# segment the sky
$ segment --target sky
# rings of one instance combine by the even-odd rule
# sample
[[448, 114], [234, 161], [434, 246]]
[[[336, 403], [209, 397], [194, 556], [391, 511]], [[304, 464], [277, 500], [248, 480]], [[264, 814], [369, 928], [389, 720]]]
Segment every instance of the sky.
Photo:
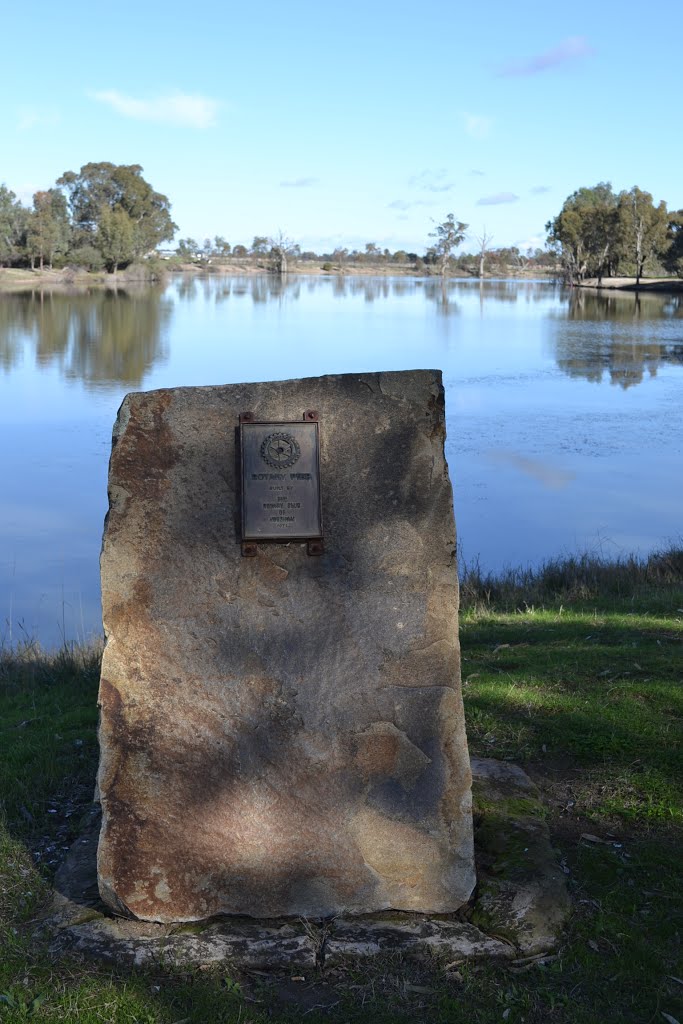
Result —
[[304, 0], [234, 4], [231, 0], [118, 2], [104, 6], [73, 0], [67, 5], [36, 0], [28, 9], [14, 3], [3, 10], [3, 99], [0, 111], [0, 179], [28, 205], [35, 190], [49, 188], [62, 173], [96, 161], [141, 165], [147, 182], [170, 198], [178, 238], [224, 236], [232, 245], [281, 232], [304, 249], [362, 248], [368, 243], [422, 253], [430, 243], [429, 232], [450, 213], [469, 226], [463, 251], [474, 251], [485, 232], [495, 245], [543, 246], [546, 223], [575, 189], [609, 180], [617, 192], [637, 184], [673, 209], [683, 208], [683, 134], [680, 130], [677, 42], [683, 23], [683, 3], [667, 0], [639, 9], [611, 0], [556, 4], [533, 0], [477, 2], [354, 0], [338, 3]]

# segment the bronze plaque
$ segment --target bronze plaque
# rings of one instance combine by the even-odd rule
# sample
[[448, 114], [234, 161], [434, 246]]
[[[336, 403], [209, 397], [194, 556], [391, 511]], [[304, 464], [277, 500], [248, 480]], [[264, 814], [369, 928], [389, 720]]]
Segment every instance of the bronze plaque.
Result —
[[245, 422], [244, 416], [240, 425], [242, 479], [242, 541], [268, 541], [315, 540], [322, 538], [322, 525], [319, 456], [319, 422]]

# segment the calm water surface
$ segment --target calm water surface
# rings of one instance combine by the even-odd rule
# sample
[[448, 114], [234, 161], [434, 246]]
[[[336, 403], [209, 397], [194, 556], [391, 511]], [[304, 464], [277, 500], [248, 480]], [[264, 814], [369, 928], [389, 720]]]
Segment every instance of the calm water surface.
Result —
[[174, 280], [166, 289], [80, 295], [0, 294], [0, 426], [0, 642], [13, 643], [31, 636], [49, 647], [101, 632], [98, 566], [112, 425], [122, 397], [130, 390], [276, 379], [334, 373], [437, 367], [443, 370], [447, 402], [447, 455], [455, 490], [456, 516], [462, 558], [495, 569], [585, 550], [612, 555], [647, 551], [681, 538], [683, 417], [683, 304], [682, 297], [576, 294], [544, 282], [449, 282], [445, 289], [437, 280], [368, 278], [292, 278], [283, 285], [272, 277]]

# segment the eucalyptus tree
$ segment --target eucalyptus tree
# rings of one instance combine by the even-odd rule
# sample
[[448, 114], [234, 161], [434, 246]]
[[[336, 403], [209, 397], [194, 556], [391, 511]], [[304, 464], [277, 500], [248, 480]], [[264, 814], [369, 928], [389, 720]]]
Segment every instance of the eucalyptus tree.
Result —
[[268, 253], [270, 241], [267, 236], [254, 236], [250, 250], [250, 254], [254, 256], [262, 256]]
[[[131, 260], [152, 252], [162, 241], [170, 241], [177, 229], [171, 218], [169, 198], [155, 190], [142, 176], [141, 165], [117, 165], [107, 162], [83, 164], [79, 172], [67, 171], [56, 181], [66, 194], [77, 244], [98, 244], [97, 239], [111, 239], [112, 231], [119, 236], [125, 236]], [[111, 219], [111, 215], [118, 210], [115, 224]], [[111, 257], [104, 258], [111, 264]]]
[[675, 212], [670, 212], [667, 233], [668, 247], [663, 259], [666, 269], [675, 274], [679, 277], [683, 277], [683, 209]]
[[624, 253], [630, 259], [635, 269], [636, 285], [640, 282], [646, 261], [654, 256], [663, 256], [669, 244], [667, 233], [669, 225], [669, 215], [664, 200], [655, 207], [652, 195], [634, 186], [631, 190], [620, 193], [618, 206]]
[[25, 250], [25, 239], [27, 227], [28, 212], [21, 204], [14, 193], [2, 183], [0, 189], [0, 267], [12, 265], [21, 259]]
[[194, 238], [189, 237], [179, 239], [176, 249], [176, 254], [182, 258], [191, 259], [195, 257], [199, 249], [199, 244]]
[[428, 254], [433, 256], [438, 265], [441, 276], [445, 276], [452, 253], [465, 238], [468, 225], [460, 221], [456, 221], [453, 213], [449, 213], [444, 221], [436, 226], [434, 231], [429, 233], [429, 237], [437, 239], [435, 244], [429, 248]]
[[213, 243], [213, 250], [216, 255], [221, 256], [228, 256], [231, 251], [231, 244], [222, 236], [215, 235]]
[[616, 273], [622, 249], [621, 243], [622, 223], [619, 211], [620, 198], [613, 191], [610, 182], [600, 182], [595, 187], [578, 189], [566, 199], [558, 216], [546, 224], [548, 243], [560, 256], [566, 275], [573, 281], [579, 282], [586, 277], [612, 275]]
[[280, 228], [277, 235], [267, 240], [270, 247], [270, 254], [272, 258], [272, 268], [274, 272], [280, 275], [287, 274], [289, 267], [289, 261], [297, 258], [300, 254], [300, 246], [287, 237]]
[[33, 207], [28, 216], [26, 238], [26, 248], [32, 269], [37, 258], [41, 271], [46, 262], [50, 268], [55, 257], [66, 254], [69, 245], [70, 237], [70, 227], [65, 196], [57, 189], [36, 192], [33, 197]]
[[487, 233], [486, 228], [484, 228], [482, 235], [476, 237], [476, 239], [479, 244], [478, 259], [479, 257], [478, 274], [479, 278], [483, 280], [484, 274], [484, 270], [486, 257], [491, 248], [491, 244], [493, 240], [493, 236]]
[[115, 274], [119, 268], [128, 265], [136, 258], [136, 245], [135, 224], [127, 212], [119, 206], [112, 208], [103, 205], [99, 215], [99, 220], [95, 240], [96, 247], [101, 254], [108, 272]]

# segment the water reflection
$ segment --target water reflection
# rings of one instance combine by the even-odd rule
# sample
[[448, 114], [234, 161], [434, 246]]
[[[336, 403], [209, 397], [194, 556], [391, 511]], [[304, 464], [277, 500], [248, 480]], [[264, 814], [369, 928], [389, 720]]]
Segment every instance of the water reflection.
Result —
[[298, 300], [303, 293], [310, 294], [321, 289], [329, 289], [335, 298], [357, 298], [368, 304], [383, 300], [412, 297], [420, 293], [442, 313], [458, 313], [460, 309], [459, 300], [476, 298], [482, 303], [502, 303], [513, 305], [519, 301], [530, 303], [548, 302], [552, 298], [556, 301], [562, 294], [562, 289], [546, 281], [488, 280], [453, 279], [400, 277], [370, 277], [359, 275], [300, 276], [294, 275], [283, 277], [277, 275], [260, 274], [226, 277], [215, 275], [200, 278], [191, 276], [175, 278], [172, 286], [178, 301], [192, 303], [201, 295], [207, 300], [220, 304], [231, 298], [249, 297], [253, 303], [260, 305], [284, 298]]
[[576, 288], [568, 291], [567, 319], [583, 321], [603, 321], [632, 322], [640, 320], [660, 319], [664, 317], [683, 317], [683, 296], [676, 294], [595, 291], [588, 289]]
[[[479, 558], [484, 569], [536, 562], [564, 551], [583, 550], [605, 536], [618, 552], [646, 551], [680, 533], [681, 380], [683, 376], [682, 296], [603, 294], [564, 289], [546, 281], [441, 280], [437, 277], [273, 276], [213, 276], [172, 277], [167, 289], [85, 294], [45, 293], [0, 294], [0, 426], [9, 442], [0, 449], [0, 642], [19, 623], [48, 645], [100, 630], [98, 565], [112, 422], [126, 390], [430, 366], [443, 368], [448, 414], [447, 454], [455, 485], [459, 541], [466, 559]], [[596, 389], [576, 382], [603, 381]], [[656, 382], [633, 386], [657, 373]]]
[[[683, 365], [683, 331], [677, 328], [676, 321], [683, 316], [683, 303], [679, 295], [669, 295], [595, 292], [575, 288], [570, 292], [566, 313], [554, 312], [553, 350], [558, 367], [570, 377], [601, 383], [606, 375], [611, 383], [625, 390], [641, 383], [646, 376], [655, 377], [659, 367], [666, 364]], [[568, 328], [567, 322], [577, 325], [574, 329]]]
[[57, 366], [65, 378], [79, 380], [88, 385], [114, 385], [139, 386], [150, 369], [166, 357], [166, 331], [172, 312], [172, 303], [159, 290], [145, 289], [138, 291], [99, 291], [87, 294], [66, 294], [54, 292], [25, 292], [4, 296], [0, 304], [0, 363], [7, 372], [19, 363], [27, 346], [33, 347], [37, 366], [42, 369]]
[[677, 330], [683, 315], [683, 295], [608, 293], [577, 289], [567, 290], [548, 281], [478, 280], [340, 275], [308, 277], [259, 274], [248, 276], [178, 276], [167, 290], [150, 288], [73, 294], [34, 291], [3, 295], [0, 300], [0, 367], [10, 373], [32, 349], [37, 369], [56, 367], [67, 379], [77, 379], [90, 386], [119, 385], [138, 387], [169, 354], [166, 340], [177, 304], [195, 306], [251, 303], [256, 307], [300, 302], [307, 317], [319, 319], [328, 333], [333, 306], [307, 307], [307, 297], [314, 293], [336, 300], [352, 300], [376, 307], [376, 317], [395, 302], [428, 307], [448, 330], [448, 345], [458, 344], [461, 320], [474, 314], [484, 321], [488, 313], [521, 319], [534, 315], [542, 326], [544, 341], [561, 371], [569, 377], [596, 382], [606, 379], [626, 390], [654, 375], [662, 364], [683, 364], [683, 330]]

